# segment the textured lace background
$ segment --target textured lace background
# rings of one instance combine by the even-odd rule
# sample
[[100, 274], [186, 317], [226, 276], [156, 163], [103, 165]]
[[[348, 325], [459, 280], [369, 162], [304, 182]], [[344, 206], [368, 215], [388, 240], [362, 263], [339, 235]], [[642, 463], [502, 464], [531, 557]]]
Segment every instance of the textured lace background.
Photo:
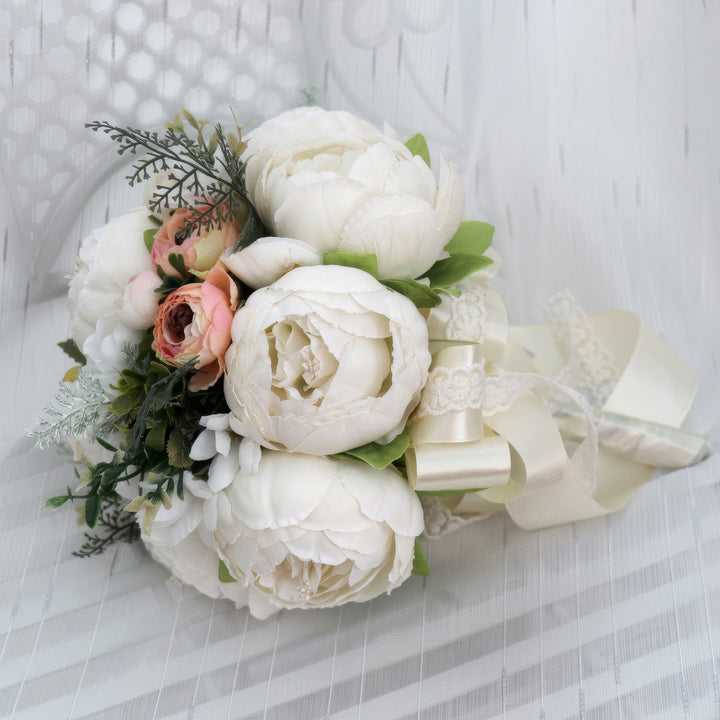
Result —
[[66, 364], [54, 343], [65, 338], [64, 276], [72, 269], [77, 245], [86, 232], [140, 200], [123, 182], [123, 168], [106, 143], [81, 127], [93, 117], [149, 126], [173, 116], [182, 102], [200, 116], [227, 119], [231, 104], [239, 118], [264, 117], [299, 102], [302, 86], [315, 87], [320, 103], [389, 122], [407, 136], [419, 130], [462, 170], [468, 190], [468, 215], [493, 221], [504, 266], [496, 284], [515, 323], [540, 321], [543, 300], [567, 287], [587, 311], [624, 307], [636, 311], [700, 372], [701, 389], [688, 426], [718, 439], [720, 287], [720, 3], [712, 0], [225, 0], [8, 0], [0, 6], [0, 237], [2, 244], [0, 476], [0, 716], [20, 719], [347, 718], [667, 719], [720, 718], [720, 506], [717, 455], [697, 467], [656, 477], [624, 512], [601, 519], [525, 534], [501, 514], [425, 546], [432, 575], [412, 578], [391, 596], [327, 611], [284, 612], [264, 623], [173, 583], [139, 546], [117, 546], [96, 560], [71, 557], [82, 537], [72, 511], [41, 512], [42, 501], [72, 483], [72, 473], [51, 454], [35, 451], [23, 431], [52, 393]]

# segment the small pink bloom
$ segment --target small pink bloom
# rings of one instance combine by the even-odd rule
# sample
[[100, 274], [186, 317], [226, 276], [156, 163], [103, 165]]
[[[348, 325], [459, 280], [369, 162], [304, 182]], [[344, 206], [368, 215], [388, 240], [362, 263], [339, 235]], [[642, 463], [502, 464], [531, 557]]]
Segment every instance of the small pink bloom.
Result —
[[132, 329], [144, 330], [153, 326], [157, 315], [160, 295], [154, 291], [161, 285], [161, 281], [157, 274], [154, 270], [147, 270], [140, 273], [130, 280], [124, 291], [122, 307], [119, 313], [119, 320]]
[[[163, 224], [156, 233], [151, 252], [151, 260], [167, 274], [178, 276], [178, 272], [169, 262], [169, 255], [175, 253], [183, 256], [186, 268], [202, 279], [206, 277], [208, 273], [216, 264], [222, 253], [233, 247], [241, 231], [241, 225], [237, 220], [223, 223], [209, 231], [205, 230], [196, 230], [187, 235], [182, 229], [194, 211], [188, 208], [182, 208], [175, 211]], [[202, 211], [205, 206], [199, 205], [195, 210]]]
[[224, 269], [217, 267], [209, 271], [205, 282], [187, 284], [172, 292], [161, 305], [155, 323], [153, 348], [160, 358], [171, 365], [180, 366], [197, 356], [197, 371], [190, 380], [189, 389], [195, 391], [204, 390], [214, 384], [223, 373], [225, 366], [225, 354], [231, 339], [231, 326], [238, 300], [237, 286]]

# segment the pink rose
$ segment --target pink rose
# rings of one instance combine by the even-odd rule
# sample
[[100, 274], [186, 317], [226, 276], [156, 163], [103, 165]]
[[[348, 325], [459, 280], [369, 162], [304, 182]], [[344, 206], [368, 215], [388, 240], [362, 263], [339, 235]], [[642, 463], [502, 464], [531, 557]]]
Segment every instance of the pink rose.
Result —
[[[187, 235], [182, 229], [193, 212], [188, 208], [182, 208], [175, 211], [156, 232], [151, 252], [151, 260], [166, 273], [170, 275], [179, 276], [178, 272], [169, 262], [169, 255], [175, 253], [183, 256], [186, 268], [191, 271], [200, 278], [204, 279], [223, 253], [233, 247], [241, 231], [241, 225], [237, 219], [231, 222], [225, 222], [209, 231], [197, 229]], [[201, 211], [207, 206], [199, 205], [196, 210]]]
[[190, 380], [189, 387], [192, 391], [204, 390], [214, 384], [223, 373], [225, 366], [225, 353], [230, 343], [231, 335], [230, 330], [238, 300], [238, 294], [236, 284], [224, 269], [217, 267], [209, 271], [205, 282], [187, 284], [172, 292], [161, 305], [155, 322], [153, 348], [160, 358], [171, 365], [180, 366], [193, 358], [197, 358], [197, 371]]

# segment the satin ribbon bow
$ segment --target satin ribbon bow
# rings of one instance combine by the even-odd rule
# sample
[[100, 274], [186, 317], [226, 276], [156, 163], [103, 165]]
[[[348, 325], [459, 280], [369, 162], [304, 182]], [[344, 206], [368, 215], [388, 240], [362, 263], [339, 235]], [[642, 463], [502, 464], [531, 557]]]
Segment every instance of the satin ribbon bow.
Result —
[[[697, 389], [696, 373], [631, 312], [608, 312], [586, 317], [563, 296], [564, 315], [556, 324], [509, 328], [502, 299], [480, 278], [459, 284], [460, 298], [448, 297], [427, 316], [433, 360], [419, 406], [410, 421], [412, 443], [405, 456], [409, 481], [416, 490], [441, 495], [458, 495], [450, 501], [454, 513], [469, 515], [506, 510], [517, 524], [528, 530], [602, 515], [624, 507], [657, 467], [678, 468], [701, 460], [708, 452], [705, 439], [680, 429]], [[569, 343], [571, 352], [561, 352]]]

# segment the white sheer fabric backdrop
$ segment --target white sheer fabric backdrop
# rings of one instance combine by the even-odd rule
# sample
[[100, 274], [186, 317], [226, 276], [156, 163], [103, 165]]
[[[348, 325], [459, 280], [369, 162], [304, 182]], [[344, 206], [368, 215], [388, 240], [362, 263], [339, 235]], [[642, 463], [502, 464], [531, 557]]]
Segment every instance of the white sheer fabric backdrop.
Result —
[[0, 716], [11, 718], [518, 718], [720, 718], [720, 536], [717, 455], [690, 469], [656, 477], [625, 511], [600, 519], [533, 533], [521, 532], [502, 514], [425, 545], [432, 575], [412, 578], [391, 596], [326, 611], [284, 612], [264, 622], [178, 585], [137, 546], [115, 546], [99, 558], [81, 560], [70, 555], [83, 539], [71, 510], [41, 512], [43, 500], [73, 482], [72, 471], [49, 452], [35, 451], [23, 431], [53, 392], [66, 364], [54, 343], [65, 338], [64, 275], [71, 271], [78, 243], [88, 231], [139, 202], [106, 144], [81, 128], [84, 121], [105, 117], [144, 126], [160, 123], [183, 103], [201, 116], [227, 118], [231, 104], [241, 119], [272, 114], [297, 102], [302, 86], [315, 86], [320, 103], [394, 125], [403, 135], [422, 130], [435, 150], [458, 164], [468, 187], [468, 216], [491, 220], [504, 262], [498, 284], [513, 323], [542, 321], [541, 303], [566, 287], [588, 311], [625, 307], [636, 312], [699, 371], [701, 390], [687, 426], [717, 440], [720, 282], [720, 86], [720, 4], [693, 0], [523, 0], [281, 0], [101, 2], [17, 0], [0, 8], [0, 108], [4, 122], [0, 216], [2, 239], [2, 382], [0, 522]]

